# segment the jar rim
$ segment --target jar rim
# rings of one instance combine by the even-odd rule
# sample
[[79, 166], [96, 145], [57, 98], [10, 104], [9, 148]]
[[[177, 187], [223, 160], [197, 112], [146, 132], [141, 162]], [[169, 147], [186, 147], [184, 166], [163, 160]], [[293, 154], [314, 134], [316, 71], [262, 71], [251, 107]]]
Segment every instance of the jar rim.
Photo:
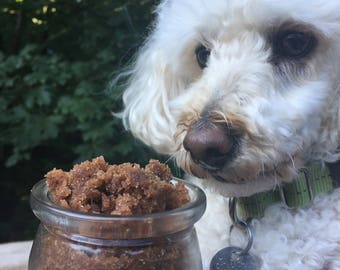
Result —
[[[162, 212], [143, 215], [107, 215], [81, 212], [59, 206], [53, 202], [49, 194], [45, 179], [41, 180], [32, 187], [30, 199], [31, 207], [35, 215], [39, 218], [42, 223], [59, 231], [67, 228], [68, 233], [75, 233], [79, 232], [79, 227], [91, 237], [105, 237], [106, 232], [110, 231], [110, 238], [115, 239], [120, 239], [124, 234], [126, 238], [156, 237], [160, 234], [168, 234], [177, 232], [185, 229], [191, 226], [199, 220], [203, 214], [206, 208], [206, 196], [202, 189], [187, 181], [174, 177], [172, 183], [183, 182], [189, 192], [190, 200], [191, 201], [178, 208]], [[93, 227], [101, 227], [99, 231], [93, 233]], [[170, 223], [172, 226], [163, 226]], [[122, 227], [120, 231], [120, 224]]]

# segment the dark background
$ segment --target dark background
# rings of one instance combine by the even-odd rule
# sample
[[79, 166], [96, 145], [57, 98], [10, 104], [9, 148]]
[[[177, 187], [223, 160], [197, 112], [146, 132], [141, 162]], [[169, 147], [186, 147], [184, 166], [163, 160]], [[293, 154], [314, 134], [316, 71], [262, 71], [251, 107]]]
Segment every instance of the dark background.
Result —
[[33, 239], [38, 223], [29, 206], [29, 193], [32, 186], [43, 177], [45, 173], [55, 167], [69, 170], [75, 163], [101, 155], [110, 163], [119, 163], [127, 161], [145, 164], [150, 157], [162, 159], [140, 143], [124, 130], [120, 120], [113, 117], [111, 112], [119, 112], [122, 108], [121, 97], [123, 86], [119, 84], [110, 87], [110, 81], [125, 68], [149, 31], [154, 19], [153, 11], [158, 1], [154, 0], [1, 0], [0, 5], [0, 174], [0, 242]]

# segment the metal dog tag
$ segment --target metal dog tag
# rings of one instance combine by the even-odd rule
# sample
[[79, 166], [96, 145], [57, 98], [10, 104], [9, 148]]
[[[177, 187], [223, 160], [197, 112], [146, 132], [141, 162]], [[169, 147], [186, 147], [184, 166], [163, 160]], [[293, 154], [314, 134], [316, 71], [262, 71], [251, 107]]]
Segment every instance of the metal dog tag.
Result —
[[244, 253], [243, 249], [236, 247], [226, 247], [218, 252], [213, 258], [210, 265], [210, 270], [254, 270], [258, 269], [258, 262], [255, 257], [254, 257], [248, 253]]

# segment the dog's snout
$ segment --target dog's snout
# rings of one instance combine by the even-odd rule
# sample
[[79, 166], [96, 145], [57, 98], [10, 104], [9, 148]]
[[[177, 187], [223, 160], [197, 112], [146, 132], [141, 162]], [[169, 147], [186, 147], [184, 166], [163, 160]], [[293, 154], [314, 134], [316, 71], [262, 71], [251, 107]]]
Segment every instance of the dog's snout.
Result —
[[232, 136], [226, 124], [211, 124], [207, 126], [199, 126], [195, 125], [189, 129], [184, 139], [183, 144], [184, 148], [189, 152], [193, 161], [205, 169], [212, 170], [217, 170], [222, 169], [231, 156], [236, 143], [236, 137]]

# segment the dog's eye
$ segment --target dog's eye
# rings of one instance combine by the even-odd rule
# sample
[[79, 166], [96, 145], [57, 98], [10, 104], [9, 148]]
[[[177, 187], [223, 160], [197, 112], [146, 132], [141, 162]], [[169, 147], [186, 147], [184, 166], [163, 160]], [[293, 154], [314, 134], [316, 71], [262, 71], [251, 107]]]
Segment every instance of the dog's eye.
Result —
[[210, 55], [210, 50], [206, 47], [202, 45], [200, 45], [196, 48], [195, 52], [197, 61], [201, 69], [204, 69], [207, 65], [208, 60]]
[[316, 41], [315, 37], [312, 34], [294, 31], [286, 31], [288, 32], [279, 33], [274, 42], [274, 46], [275, 54], [289, 59], [298, 60], [303, 58], [307, 56], [313, 49], [315, 45]]

